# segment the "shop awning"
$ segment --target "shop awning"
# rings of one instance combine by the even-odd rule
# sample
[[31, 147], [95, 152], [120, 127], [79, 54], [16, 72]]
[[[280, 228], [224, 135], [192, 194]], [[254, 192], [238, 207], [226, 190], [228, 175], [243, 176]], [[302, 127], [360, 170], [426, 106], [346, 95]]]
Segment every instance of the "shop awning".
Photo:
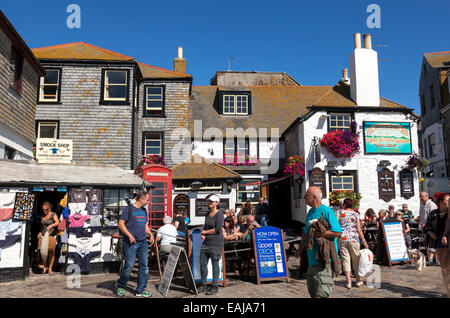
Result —
[[49, 185], [72, 186], [110, 186], [133, 187], [140, 187], [144, 184], [144, 180], [138, 176], [126, 170], [120, 168], [114, 165], [74, 164], [45, 164], [32, 161], [0, 160], [0, 185]]

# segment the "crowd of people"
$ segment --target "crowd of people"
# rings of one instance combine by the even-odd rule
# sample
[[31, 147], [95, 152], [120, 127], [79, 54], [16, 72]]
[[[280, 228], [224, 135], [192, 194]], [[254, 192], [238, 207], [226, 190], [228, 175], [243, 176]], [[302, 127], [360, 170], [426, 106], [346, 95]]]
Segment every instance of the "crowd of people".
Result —
[[[358, 287], [364, 285], [358, 273], [361, 246], [369, 249], [363, 229], [374, 228], [379, 229], [381, 223], [396, 222], [401, 221], [404, 230], [407, 246], [411, 245], [410, 235], [411, 230], [409, 224], [418, 223], [418, 228], [425, 237], [425, 242], [429, 264], [437, 263], [441, 266], [444, 286], [449, 297], [450, 255], [450, 248], [448, 242], [450, 231], [450, 220], [448, 216], [450, 194], [439, 193], [435, 196], [436, 204], [431, 200], [426, 192], [420, 192], [421, 207], [419, 214], [415, 219], [413, 213], [408, 208], [407, 204], [403, 204], [401, 208], [396, 211], [394, 205], [389, 205], [387, 210], [380, 210], [378, 216], [373, 209], [368, 209], [362, 219], [358, 211], [354, 209], [354, 202], [350, 199], [340, 200], [340, 208], [336, 212], [322, 203], [322, 193], [320, 188], [310, 187], [304, 197], [307, 205], [311, 207], [308, 213], [300, 247], [296, 254], [297, 258], [305, 254], [309, 265], [306, 273], [308, 290], [312, 298], [326, 298], [331, 296], [333, 281], [333, 271], [337, 276], [341, 270], [336, 270], [341, 264], [346, 280], [346, 285], [348, 289], [352, 288], [351, 276], [352, 268], [356, 279], [355, 286]], [[323, 248], [318, 246], [324, 238], [330, 241], [334, 241], [335, 247], [340, 256], [340, 261], [331, 259], [324, 265], [319, 263], [324, 254]], [[309, 231], [319, 220], [326, 225], [326, 231]], [[314, 243], [312, 248], [305, 246], [311, 239]], [[435, 254], [438, 260], [432, 260]], [[307, 252], [303, 254], [305, 248]]]

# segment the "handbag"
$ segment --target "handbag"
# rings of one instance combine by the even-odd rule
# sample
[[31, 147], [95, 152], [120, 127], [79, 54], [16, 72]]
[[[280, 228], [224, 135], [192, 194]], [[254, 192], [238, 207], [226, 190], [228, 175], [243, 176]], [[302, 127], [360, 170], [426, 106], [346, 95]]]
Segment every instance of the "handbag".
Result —
[[61, 221], [60, 222], [58, 226], [58, 230], [60, 231], [64, 231], [66, 228], [66, 220], [64, 219]]

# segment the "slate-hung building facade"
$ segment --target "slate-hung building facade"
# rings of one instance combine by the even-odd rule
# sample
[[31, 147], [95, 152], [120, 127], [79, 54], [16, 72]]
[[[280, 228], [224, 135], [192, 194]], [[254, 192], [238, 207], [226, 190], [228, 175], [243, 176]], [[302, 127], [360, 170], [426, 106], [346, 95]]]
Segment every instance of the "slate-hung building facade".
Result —
[[[38, 138], [56, 138], [73, 140], [73, 157], [75, 162], [84, 162], [114, 164], [122, 168], [131, 170], [136, 167], [142, 154], [161, 154], [170, 153], [170, 142], [166, 141], [173, 127], [183, 126], [186, 121], [190, 87], [193, 78], [187, 74], [163, 69], [141, 63], [130, 57], [82, 42], [33, 49], [34, 54], [42, 62], [48, 74], [40, 79], [38, 103], [36, 114], [36, 133]], [[183, 65], [183, 57], [175, 59]]]
[[429, 160], [429, 165], [425, 171], [425, 179], [422, 184], [425, 190], [432, 194], [439, 192], [449, 192], [449, 186], [448, 180], [450, 177], [450, 84], [450, 51], [444, 52], [427, 53], [423, 55], [422, 66], [419, 85], [419, 93], [421, 108], [422, 129], [421, 133], [422, 143], [421, 155]]
[[34, 120], [36, 109], [37, 84], [39, 77], [44, 75], [45, 71], [16, 30], [0, 9], [0, 159], [33, 159], [33, 144], [35, 140]]

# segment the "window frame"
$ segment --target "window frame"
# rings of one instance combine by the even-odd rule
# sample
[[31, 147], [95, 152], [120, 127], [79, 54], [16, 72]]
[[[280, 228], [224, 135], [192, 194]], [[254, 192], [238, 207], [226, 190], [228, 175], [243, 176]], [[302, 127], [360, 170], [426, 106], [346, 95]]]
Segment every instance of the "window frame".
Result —
[[[166, 89], [166, 85], [144, 85], [143, 96], [143, 117], [155, 117], [164, 118], [166, 117], [165, 112]], [[147, 96], [148, 98], [147, 89], [151, 87], [157, 87], [161, 88], [161, 112], [158, 114], [150, 114], [146, 112], [149, 111], [149, 110], [147, 106], [147, 101], [148, 103]]]
[[[343, 130], [341, 129], [337, 129], [335, 128], [340, 128], [337, 126], [331, 126], [332, 115], [350, 115], [350, 124], [348, 128], [349, 131], [351, 127], [351, 122], [354, 121], [354, 113], [352, 112], [328, 112], [327, 114], [329, 115], [328, 120], [328, 132], [336, 131], [339, 130]], [[344, 128], [345, 127], [340, 127], [342, 128]], [[334, 129], [336, 130], [331, 130]]]
[[142, 155], [146, 155], [146, 149], [147, 149], [146, 145], [147, 137], [145, 137], [149, 134], [159, 134], [161, 138], [161, 144], [159, 157], [160, 156], [164, 158], [164, 132], [158, 131], [146, 131], [142, 133]]
[[43, 89], [45, 85], [56, 86], [53, 84], [45, 84], [44, 82], [45, 76], [39, 78], [39, 84], [38, 103], [41, 104], [60, 104], [61, 94], [61, 88], [62, 72], [62, 68], [55, 68], [51, 67], [53, 68], [45, 68], [46, 71], [58, 71], [58, 80], [57, 89], [56, 100], [49, 100], [43, 99]]
[[[247, 181], [251, 181], [248, 183], [253, 183], [260, 182], [263, 180], [261, 179], [244, 178], [238, 182], [236, 186], [236, 204], [241, 204], [241, 206], [244, 204], [247, 199], [247, 195], [245, 199], [246, 200], [239, 200], [239, 193], [244, 193], [242, 192], [249, 193], [257, 193], [259, 194], [255, 196], [252, 198], [256, 201], [251, 201], [251, 203], [258, 203], [262, 192], [261, 184], [257, 185], [253, 185], [254, 187], [257, 186], [259, 190], [247, 191], [248, 190], [242, 191], [240, 189], [241, 183]], [[245, 185], [246, 184], [242, 185], [245, 186]]]
[[[251, 92], [247, 91], [220, 91], [219, 94], [219, 113], [223, 116], [236, 116], [241, 117], [248, 116], [252, 114], [252, 109]], [[240, 97], [245, 96], [247, 103], [246, 107], [246, 111], [244, 114], [243, 112], [239, 113], [237, 111], [237, 102], [238, 97]], [[233, 98], [234, 108], [233, 112], [225, 112], [225, 99], [226, 95], [227, 97], [231, 97]]]
[[[428, 138], [428, 147], [429, 156], [430, 158], [435, 156], [437, 155], [436, 142], [436, 135], [437, 134], [433, 133], [429, 135], [428, 134], [427, 140]], [[432, 138], [433, 136], [434, 141], [433, 143], [431, 142]]]
[[[233, 150], [234, 161], [229, 163], [230, 164], [234, 163], [238, 163], [237, 156], [234, 156], [234, 155], [238, 153], [238, 137], [234, 137], [234, 146]], [[249, 137], [245, 137], [245, 148], [247, 151], [248, 152], [244, 154], [244, 162], [245, 160], [245, 154], [250, 160], [250, 139]], [[223, 160], [225, 160], [226, 149], [232, 149], [226, 147], [227, 142], [227, 138], [225, 137], [223, 141]], [[259, 154], [259, 147], [257, 147], [257, 158]], [[258, 143], [259, 143], [258, 139], [257, 142]], [[226, 161], [225, 161], [226, 163], [228, 162]]]
[[[10, 72], [9, 84], [10, 88], [20, 96], [22, 95], [23, 69], [24, 71], [24, 55], [12, 44], [11, 48], [9, 60], [9, 66], [11, 73]], [[12, 64], [12, 59], [14, 53], [18, 56], [14, 61], [14, 67]]]
[[[216, 185], [210, 186], [201, 186], [201, 187], [197, 189], [193, 189], [190, 185], [191, 181], [187, 182], [175, 182], [174, 185], [174, 191], [216, 191], [221, 192], [223, 189], [223, 183], [220, 181], [204, 181], [204, 183], [216, 183], [221, 185], [219, 186], [214, 186]], [[179, 186], [180, 184], [184, 185], [189, 183], [189, 187]]]
[[[130, 99], [129, 101], [130, 95], [130, 69], [105, 68], [102, 69], [101, 86], [101, 90], [100, 105], [130, 105]], [[107, 76], [107, 72], [126, 72], [126, 96], [124, 99], [112, 98], [106, 98], [106, 93], [107, 87], [106, 82]], [[125, 86], [122, 84], [108, 84], [108, 86]]]
[[55, 123], [56, 125], [56, 139], [59, 139], [60, 125], [60, 121], [58, 120], [36, 120], [36, 139], [38, 139], [40, 135], [40, 124], [45, 123], [43, 124]]
[[[358, 192], [359, 192], [359, 180], [357, 170], [343, 170], [341, 175], [338, 172], [338, 170], [328, 170], [328, 180], [330, 192], [334, 191], [332, 185], [333, 187], [332, 181], [332, 177], [336, 176], [337, 177], [353, 176], [353, 190], [351, 191]], [[343, 190], [345, 189], [340, 189]]]

